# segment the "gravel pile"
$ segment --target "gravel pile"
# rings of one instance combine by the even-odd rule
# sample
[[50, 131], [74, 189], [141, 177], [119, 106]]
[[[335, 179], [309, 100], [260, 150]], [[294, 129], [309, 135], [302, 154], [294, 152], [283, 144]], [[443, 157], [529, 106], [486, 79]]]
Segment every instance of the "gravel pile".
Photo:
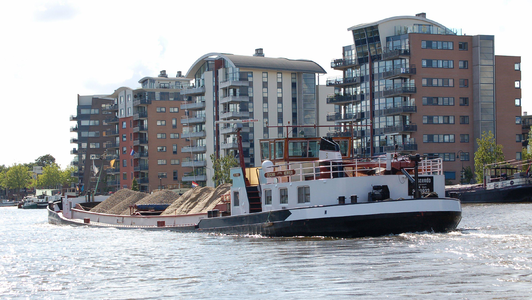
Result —
[[130, 215], [129, 205], [158, 204], [171, 204], [176, 201], [179, 196], [178, 194], [169, 190], [162, 190], [158, 191], [154, 191], [151, 195], [142, 194], [146, 196], [130, 204], [119, 212], [123, 215]]
[[96, 206], [90, 210], [91, 212], [102, 213], [108, 213], [108, 211], [116, 205], [118, 204], [135, 193], [134, 191], [127, 189], [121, 189], [105, 200], [100, 203]]
[[195, 206], [187, 213], [193, 214], [200, 213], [204, 213], [210, 210], [213, 210], [216, 205], [220, 203], [220, 199], [222, 195], [226, 194], [230, 189], [231, 185], [229, 184], [225, 184], [217, 187], [210, 196], [199, 200], [196, 206]]
[[130, 207], [134, 205], [138, 202], [147, 197], [146, 193], [134, 191], [132, 195], [122, 201], [109, 210], [108, 214], [114, 214], [129, 215], [131, 214]]

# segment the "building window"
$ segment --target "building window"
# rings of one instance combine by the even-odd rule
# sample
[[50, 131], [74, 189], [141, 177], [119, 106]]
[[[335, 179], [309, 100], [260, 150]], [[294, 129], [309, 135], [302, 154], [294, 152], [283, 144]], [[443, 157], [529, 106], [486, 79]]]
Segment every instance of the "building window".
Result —
[[460, 116], [460, 124], [469, 124], [469, 116]]
[[267, 72], [263, 72], [262, 74], [263, 82], [267, 82], [268, 80], [268, 74]]
[[454, 61], [452, 60], [439, 60], [423, 59], [422, 62], [422, 67], [425, 68], [454, 68]]
[[422, 86], [427, 87], [454, 87], [454, 79], [450, 78], [423, 78], [422, 81]]
[[127, 167], [127, 161], [125, 158], [122, 162], [122, 167]]
[[262, 92], [263, 96], [264, 97], [268, 97], [268, 88], [264, 87], [263, 90], [263, 94]]
[[521, 106], [521, 99], [520, 98], [516, 98], [514, 103], [516, 104], [514, 105], [518, 107]]
[[179, 137], [179, 133], [170, 133], [170, 139], [178, 139]]
[[131, 116], [131, 107], [128, 107], [127, 110], [127, 116]]
[[469, 106], [469, 98], [467, 97], [460, 97], [460, 106]]
[[298, 203], [309, 203], [310, 201], [310, 187], [306, 186], [301, 186], [299, 187], [298, 188]]
[[469, 152], [461, 152], [460, 155], [459, 159], [461, 160], [459, 161], [469, 161], [470, 159]]
[[89, 146], [89, 148], [95, 149], [100, 148], [100, 143], [90, 143]]
[[522, 134], [516, 134], [516, 142], [522, 142]]
[[277, 82], [282, 82], [282, 74], [283, 73], [279, 72], [277, 74]]
[[120, 109], [120, 116], [124, 116], [124, 109]]
[[515, 63], [514, 68], [516, 71], [520, 71], [521, 70], [520, 67], [520, 63]]
[[468, 87], [468, 79], [459, 79], [459, 87], [462, 88]]
[[177, 154], [177, 144], [173, 144], [172, 146], [173, 154]]
[[280, 204], [288, 204], [288, 189], [286, 188], [282, 188], [279, 190], [280, 194]]
[[468, 49], [468, 42], [459, 42], [458, 45], [458, 49], [461, 51], [467, 51]]
[[178, 172], [179, 171], [175, 170], [173, 172], [173, 179], [174, 181], [178, 181]]
[[166, 120], [157, 120], [156, 125], [159, 126], [165, 126], [166, 124]]
[[233, 196], [232, 198], [233, 202], [233, 206], [237, 207], [238, 205], [239, 207], [239, 193], [240, 192], [236, 191], [234, 193], [233, 191]]
[[516, 152], [516, 160], [522, 160], [522, 153], [520, 152]]
[[456, 178], [456, 173], [451, 171], [444, 171], [445, 180], [455, 180]]
[[179, 165], [180, 164], [180, 160], [178, 159], [172, 159], [171, 161], [171, 165]]
[[453, 124], [455, 123], [454, 116], [423, 116], [423, 124]]
[[520, 125], [521, 123], [521, 117], [520, 116], [516, 116], [515, 119], [515, 124], [516, 124]]
[[172, 118], [172, 128], [175, 128], [173, 129], [177, 128], [177, 118]]
[[122, 134], [122, 141], [127, 141], [127, 135], [126, 134]]
[[119, 98], [119, 102], [121, 105], [124, 101], [124, 98], [125, 97], [121, 96]]
[[166, 133], [157, 133], [157, 139], [166, 139]]
[[157, 107], [156, 110], [157, 113], [162, 113], [166, 112], [166, 107]]
[[282, 98], [282, 88], [277, 88], [277, 97]]
[[127, 154], [127, 147], [122, 147], [122, 154]]
[[426, 143], [454, 143], [454, 134], [430, 134], [426, 135], [423, 135], [423, 142]]
[[165, 172], [158, 172], [158, 178], [167, 178], [167, 173]]
[[170, 113], [177, 113], [179, 112], [179, 108], [177, 107], [170, 107], [169, 110]]
[[469, 143], [469, 134], [460, 134], [460, 143]]
[[123, 173], [123, 180], [127, 180], [127, 173]]
[[127, 124], [124, 120], [122, 123], [122, 128], [125, 129], [127, 125]]
[[464, 61], [460, 60], [459, 63], [459, 69], [468, 69], [468, 61]]
[[424, 97], [422, 99], [424, 107], [425, 106], [454, 106], [454, 97]]
[[168, 162], [164, 159], [160, 159], [157, 161], [158, 165], [166, 165], [167, 163]]
[[264, 189], [265, 197], [265, 205], [271, 205], [272, 203], [272, 190], [270, 189], [266, 189], [265, 191]]
[[520, 82], [521, 81], [517, 80], [515, 82], [515, 88], [518, 89], [520, 88]]
[[157, 152], [166, 152], [166, 146], [158, 146], [157, 148]]
[[443, 161], [455, 161], [456, 156], [457, 155], [453, 152], [449, 153], [427, 153], [425, 154], [429, 157], [436, 158], [442, 158]]
[[424, 49], [428, 49], [447, 50], [453, 50], [454, 46], [453, 42], [447, 41], [427, 41], [423, 40], [421, 44], [421, 48]]

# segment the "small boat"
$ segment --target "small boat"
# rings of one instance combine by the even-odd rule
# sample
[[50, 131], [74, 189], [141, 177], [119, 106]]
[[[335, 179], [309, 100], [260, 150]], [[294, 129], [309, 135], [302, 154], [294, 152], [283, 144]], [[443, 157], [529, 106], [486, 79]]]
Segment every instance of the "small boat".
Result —
[[0, 207], [17, 206], [18, 202], [14, 200], [5, 199], [1, 199], [3, 200], [0, 203]]
[[[66, 198], [48, 207], [49, 223], [106, 227], [156, 229], [270, 236], [312, 236], [353, 237], [376, 236], [409, 232], [446, 232], [455, 230], [461, 219], [461, 202], [455, 198], [439, 197], [445, 193], [444, 178], [441, 159], [422, 159], [419, 155], [398, 158], [394, 153], [373, 160], [363, 159], [346, 159], [342, 157], [338, 143], [331, 139], [322, 138], [319, 144], [319, 156], [312, 158], [308, 155], [300, 160], [278, 161], [264, 160], [261, 168], [247, 169], [239, 167], [231, 169], [232, 186], [230, 192], [230, 200], [227, 204], [202, 214], [169, 216], [137, 215], [126, 216], [95, 213], [83, 209], [82, 198]], [[289, 151], [287, 138], [284, 148], [265, 152], [283, 158]]]
[[532, 179], [530, 176], [530, 167], [531, 161], [526, 161], [510, 160], [502, 162], [486, 165], [484, 168], [484, 179], [482, 184], [455, 185], [446, 187], [446, 195], [460, 199], [462, 203], [513, 203], [532, 202]]
[[19, 208], [26, 209], [46, 209], [50, 201], [51, 202], [56, 201], [61, 199], [61, 195], [54, 195], [50, 196], [42, 195], [37, 196], [37, 197], [31, 195], [23, 198], [19, 204]]

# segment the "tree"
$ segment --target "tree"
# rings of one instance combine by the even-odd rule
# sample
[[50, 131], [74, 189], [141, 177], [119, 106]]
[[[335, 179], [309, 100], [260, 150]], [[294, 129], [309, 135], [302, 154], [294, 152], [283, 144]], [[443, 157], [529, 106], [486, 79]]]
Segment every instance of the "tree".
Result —
[[58, 165], [54, 164], [44, 166], [43, 170], [43, 174], [38, 176], [35, 187], [48, 188], [56, 188], [63, 184], [63, 174]]
[[213, 153], [210, 157], [213, 165], [214, 174], [212, 178], [216, 187], [217, 186], [226, 183], [232, 183], [230, 176], [230, 169], [239, 165], [237, 159], [233, 156], [227, 155], [220, 158], [216, 159]]
[[48, 154], [41, 156], [40, 157], [36, 159], [35, 164], [42, 167], [49, 166], [53, 164], [55, 164], [55, 159], [52, 155]]
[[72, 174], [73, 173], [77, 171], [77, 167], [72, 166], [68, 166], [65, 170], [62, 171], [61, 178], [61, 182], [63, 186], [72, 187], [73, 185], [78, 183], [78, 179], [77, 177], [73, 177]]
[[136, 179], [137, 178], [133, 178], [131, 190], [135, 191], [139, 191], [139, 185]]
[[16, 164], [9, 168], [9, 169], [5, 174], [3, 182], [4, 186], [9, 189], [15, 189], [17, 192], [24, 188], [28, 187], [31, 181], [31, 177], [30, 173], [27, 168], [27, 167], [21, 164]]
[[490, 130], [488, 133], [484, 132], [483, 133], [480, 139], [476, 139], [478, 147], [477, 151], [475, 153], [474, 162], [476, 179], [477, 183], [482, 183], [484, 174], [483, 173], [485, 165], [494, 163], [499, 162], [504, 160], [504, 155], [502, 149], [502, 145], [496, 144], [496, 142], [493, 134]]
[[472, 183], [471, 182], [471, 181], [474, 177], [473, 171], [472, 170], [470, 166], [466, 166], [464, 169], [464, 180], [466, 184]]

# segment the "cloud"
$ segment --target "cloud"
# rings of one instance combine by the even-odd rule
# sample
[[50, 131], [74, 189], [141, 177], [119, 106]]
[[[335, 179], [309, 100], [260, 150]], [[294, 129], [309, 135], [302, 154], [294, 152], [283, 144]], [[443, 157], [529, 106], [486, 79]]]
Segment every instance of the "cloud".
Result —
[[39, 22], [48, 22], [69, 20], [72, 19], [79, 13], [75, 7], [69, 4], [52, 3], [54, 4], [46, 4], [35, 12], [34, 15], [35, 20]]

